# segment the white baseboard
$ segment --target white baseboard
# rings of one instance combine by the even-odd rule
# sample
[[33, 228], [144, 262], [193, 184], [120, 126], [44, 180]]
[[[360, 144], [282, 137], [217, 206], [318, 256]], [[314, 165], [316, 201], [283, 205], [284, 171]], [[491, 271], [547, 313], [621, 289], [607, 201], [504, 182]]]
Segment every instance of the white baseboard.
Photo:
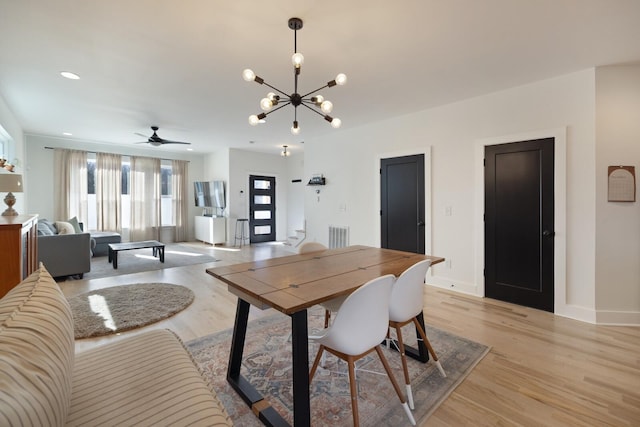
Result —
[[640, 326], [640, 312], [636, 311], [635, 312], [629, 311], [615, 311], [598, 310], [596, 313], [596, 323], [599, 325], [632, 326]]
[[484, 296], [478, 294], [478, 288], [476, 284], [453, 280], [439, 276], [431, 276], [427, 275], [426, 282], [428, 285], [440, 288], [445, 289], [476, 296]]

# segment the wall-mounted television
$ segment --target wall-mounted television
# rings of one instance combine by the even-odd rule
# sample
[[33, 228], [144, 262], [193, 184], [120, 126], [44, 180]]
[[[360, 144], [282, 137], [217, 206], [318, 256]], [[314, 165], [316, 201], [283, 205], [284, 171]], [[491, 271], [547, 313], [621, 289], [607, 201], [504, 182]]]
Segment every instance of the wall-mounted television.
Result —
[[225, 200], [225, 196], [224, 181], [195, 181], [194, 186], [195, 206], [200, 207], [210, 207], [218, 209], [224, 209], [226, 205]]

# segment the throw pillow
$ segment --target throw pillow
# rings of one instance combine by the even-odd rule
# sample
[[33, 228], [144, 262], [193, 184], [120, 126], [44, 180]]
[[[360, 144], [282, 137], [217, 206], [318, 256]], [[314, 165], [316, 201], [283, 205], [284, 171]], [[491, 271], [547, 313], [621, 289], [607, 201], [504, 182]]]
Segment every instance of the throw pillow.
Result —
[[74, 215], [74, 217], [68, 220], [67, 222], [71, 224], [73, 227], [76, 234], [82, 233], [83, 231], [80, 226], [78, 219]]
[[0, 301], [0, 407], [0, 425], [41, 425], [64, 426], [69, 411], [72, 389], [72, 376], [74, 360], [74, 336], [73, 319], [70, 307], [61, 290], [41, 263], [40, 268], [6, 294]]
[[39, 230], [42, 223], [42, 227], [47, 227], [50, 231], [50, 233], [54, 235], [58, 233], [54, 223], [46, 219], [39, 219], [38, 222], [38, 228]]
[[46, 236], [55, 234], [48, 225], [41, 221], [38, 221], [37, 226], [37, 234], [40, 235]]
[[68, 222], [58, 221], [57, 220], [55, 224], [58, 231], [58, 234], [75, 234], [75, 229], [74, 229], [73, 225]]

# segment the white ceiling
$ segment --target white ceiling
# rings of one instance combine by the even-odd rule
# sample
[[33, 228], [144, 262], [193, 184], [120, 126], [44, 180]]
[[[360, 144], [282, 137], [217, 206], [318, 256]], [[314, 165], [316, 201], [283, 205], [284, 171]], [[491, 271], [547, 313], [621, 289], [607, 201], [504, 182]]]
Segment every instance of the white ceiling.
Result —
[[[261, 2], [245, 0], [0, 0], [0, 93], [27, 133], [65, 138], [63, 132], [74, 133], [71, 138], [129, 146], [144, 139], [134, 133], [150, 134], [149, 126], [158, 124], [160, 137], [191, 142], [195, 152], [210, 152], [224, 146], [275, 152], [285, 143], [295, 152], [306, 137], [329, 133], [507, 88], [600, 65], [640, 61], [640, 0], [406, 0], [402, 1], [278, 0]], [[298, 92], [308, 92], [325, 84], [341, 71], [349, 77], [348, 85], [320, 92], [335, 103], [332, 116], [342, 118], [343, 128], [335, 131], [325, 120], [301, 107], [297, 111], [302, 133], [295, 138], [289, 131], [294, 112], [291, 105], [269, 116], [266, 124], [249, 127], [247, 117], [260, 112], [259, 101], [270, 89], [242, 80], [241, 70], [251, 67], [259, 76], [287, 93], [293, 92], [293, 74], [290, 58], [293, 51], [293, 31], [286, 26], [289, 17], [303, 18], [304, 28], [298, 32], [298, 50], [305, 55]], [[77, 82], [65, 79], [58, 74], [66, 69], [82, 76]], [[173, 145], [153, 150], [182, 150], [186, 147]]]

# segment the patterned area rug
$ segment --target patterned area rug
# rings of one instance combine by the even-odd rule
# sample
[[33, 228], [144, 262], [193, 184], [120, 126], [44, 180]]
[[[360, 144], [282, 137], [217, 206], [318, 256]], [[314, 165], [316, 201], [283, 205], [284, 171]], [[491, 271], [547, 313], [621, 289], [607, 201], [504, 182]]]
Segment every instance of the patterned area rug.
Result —
[[[242, 372], [277, 411], [292, 424], [291, 363], [291, 321], [286, 315], [277, 314], [263, 319], [251, 321], [248, 328]], [[488, 347], [435, 328], [427, 326], [427, 334], [447, 374], [446, 378], [442, 377], [433, 363], [424, 364], [409, 358], [409, 365], [415, 404], [414, 416], [420, 426], [489, 351]], [[261, 426], [262, 424], [226, 381], [231, 334], [231, 329], [190, 341], [186, 345], [193, 357], [212, 385], [236, 425], [247, 426]], [[375, 352], [358, 361], [356, 375], [358, 379], [360, 424], [364, 426], [401, 426], [410, 424]], [[311, 384], [311, 420], [313, 425], [351, 426], [352, 420], [347, 364], [328, 354], [324, 369], [319, 368]], [[385, 354], [402, 389], [404, 382], [400, 358], [397, 352], [385, 349]], [[322, 329], [323, 311], [312, 310], [308, 319], [310, 333]], [[415, 330], [409, 326], [402, 330], [406, 342], [415, 345]], [[311, 364], [318, 348], [317, 344], [310, 344], [309, 355]]]
[[169, 317], [183, 310], [193, 302], [194, 294], [191, 290], [183, 286], [165, 283], [138, 283], [127, 285], [110, 287], [85, 293], [67, 298], [70, 304], [74, 320], [74, 327], [75, 339], [79, 339], [106, 335], [120, 332], [144, 326]]

